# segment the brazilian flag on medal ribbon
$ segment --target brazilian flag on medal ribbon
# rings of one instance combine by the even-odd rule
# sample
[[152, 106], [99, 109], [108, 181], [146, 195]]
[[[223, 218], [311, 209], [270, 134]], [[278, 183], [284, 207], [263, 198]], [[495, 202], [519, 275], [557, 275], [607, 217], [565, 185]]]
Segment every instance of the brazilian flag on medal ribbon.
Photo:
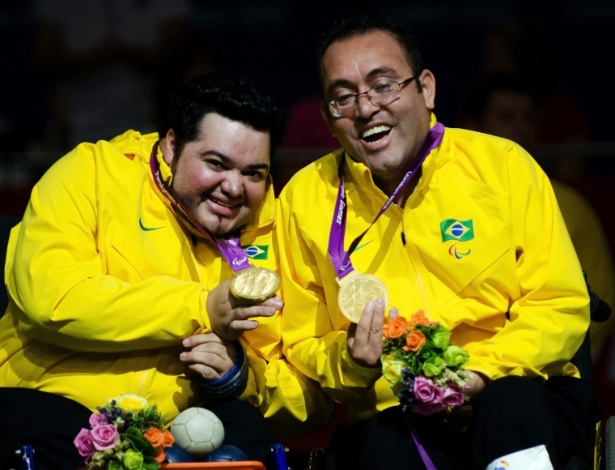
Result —
[[268, 245], [248, 245], [243, 247], [249, 259], [264, 260], [268, 259]]
[[440, 225], [441, 233], [443, 242], [451, 240], [458, 241], [468, 241], [474, 239], [474, 232], [472, 219], [465, 220], [453, 219], [447, 219], [442, 221]]

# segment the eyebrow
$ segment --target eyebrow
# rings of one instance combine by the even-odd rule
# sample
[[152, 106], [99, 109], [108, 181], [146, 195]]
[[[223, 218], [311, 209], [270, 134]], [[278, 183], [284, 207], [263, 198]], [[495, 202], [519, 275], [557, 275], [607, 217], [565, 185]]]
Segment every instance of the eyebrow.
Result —
[[[395, 70], [389, 67], [384, 66], [380, 66], [372, 70], [366, 75], [365, 80], [369, 81], [378, 76], [385, 74], [390, 74], [399, 75]], [[355, 87], [355, 84], [345, 79], [337, 79], [332, 82], [327, 88], [327, 92], [329, 95], [332, 94], [335, 89], [339, 87], [344, 87], [351, 88]]]
[[[207, 156], [213, 156], [217, 157], [225, 163], [230, 164], [234, 164], [233, 160], [227, 156], [215, 150], [208, 150], [200, 154], [204, 157]], [[261, 170], [269, 171], [271, 165], [264, 163], [254, 163], [256, 164], [251, 164], [242, 169], [243, 170], [249, 169], [250, 170]]]

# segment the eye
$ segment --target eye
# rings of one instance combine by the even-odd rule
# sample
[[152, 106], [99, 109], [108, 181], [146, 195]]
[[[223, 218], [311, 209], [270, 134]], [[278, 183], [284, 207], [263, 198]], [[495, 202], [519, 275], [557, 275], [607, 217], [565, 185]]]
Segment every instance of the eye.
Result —
[[221, 161], [219, 160], [213, 159], [209, 159], [204, 162], [209, 166], [209, 167], [215, 170], [221, 171], [225, 169], [225, 167]]
[[263, 181], [266, 177], [267, 175], [265, 171], [259, 170], [248, 170], [243, 172], [243, 175], [247, 177], [252, 181], [258, 182]]
[[336, 102], [338, 106], [342, 106], [343, 107], [352, 104], [355, 96], [354, 94], [345, 94], [335, 98], [335, 102]]
[[388, 80], [384, 80], [382, 81], [376, 82], [372, 88], [373, 91], [377, 94], [383, 94], [388, 92], [392, 89], [395, 82], [393, 82]]

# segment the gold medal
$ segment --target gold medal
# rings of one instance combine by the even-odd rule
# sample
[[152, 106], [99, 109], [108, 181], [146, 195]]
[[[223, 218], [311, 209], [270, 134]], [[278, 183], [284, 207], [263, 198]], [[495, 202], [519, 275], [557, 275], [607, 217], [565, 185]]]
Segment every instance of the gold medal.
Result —
[[230, 288], [231, 294], [237, 298], [259, 301], [261, 301], [273, 296], [279, 287], [280, 280], [276, 272], [269, 269], [251, 266], [236, 273], [231, 281]]
[[338, 296], [338, 304], [340, 309], [344, 316], [354, 323], [358, 323], [360, 319], [366, 304], [379, 298], [383, 299], [386, 307], [388, 303], [388, 292], [383, 282], [375, 276], [370, 274], [359, 274], [354, 272], [339, 280], [340, 288]]

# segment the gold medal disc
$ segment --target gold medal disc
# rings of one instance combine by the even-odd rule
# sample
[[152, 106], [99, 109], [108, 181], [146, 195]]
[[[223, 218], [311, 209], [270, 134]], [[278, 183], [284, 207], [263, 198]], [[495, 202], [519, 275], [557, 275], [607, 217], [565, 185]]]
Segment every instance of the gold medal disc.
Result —
[[358, 323], [365, 307], [368, 302], [373, 301], [379, 298], [384, 300], [385, 306], [388, 305], [388, 292], [383, 282], [375, 276], [370, 274], [356, 274], [352, 273], [339, 280], [340, 288], [338, 298], [338, 304], [340, 309], [344, 316], [354, 323]]
[[237, 272], [231, 281], [230, 288], [231, 293], [237, 298], [260, 301], [264, 300], [274, 295], [278, 288], [280, 281], [277, 273], [269, 269], [252, 266]]

